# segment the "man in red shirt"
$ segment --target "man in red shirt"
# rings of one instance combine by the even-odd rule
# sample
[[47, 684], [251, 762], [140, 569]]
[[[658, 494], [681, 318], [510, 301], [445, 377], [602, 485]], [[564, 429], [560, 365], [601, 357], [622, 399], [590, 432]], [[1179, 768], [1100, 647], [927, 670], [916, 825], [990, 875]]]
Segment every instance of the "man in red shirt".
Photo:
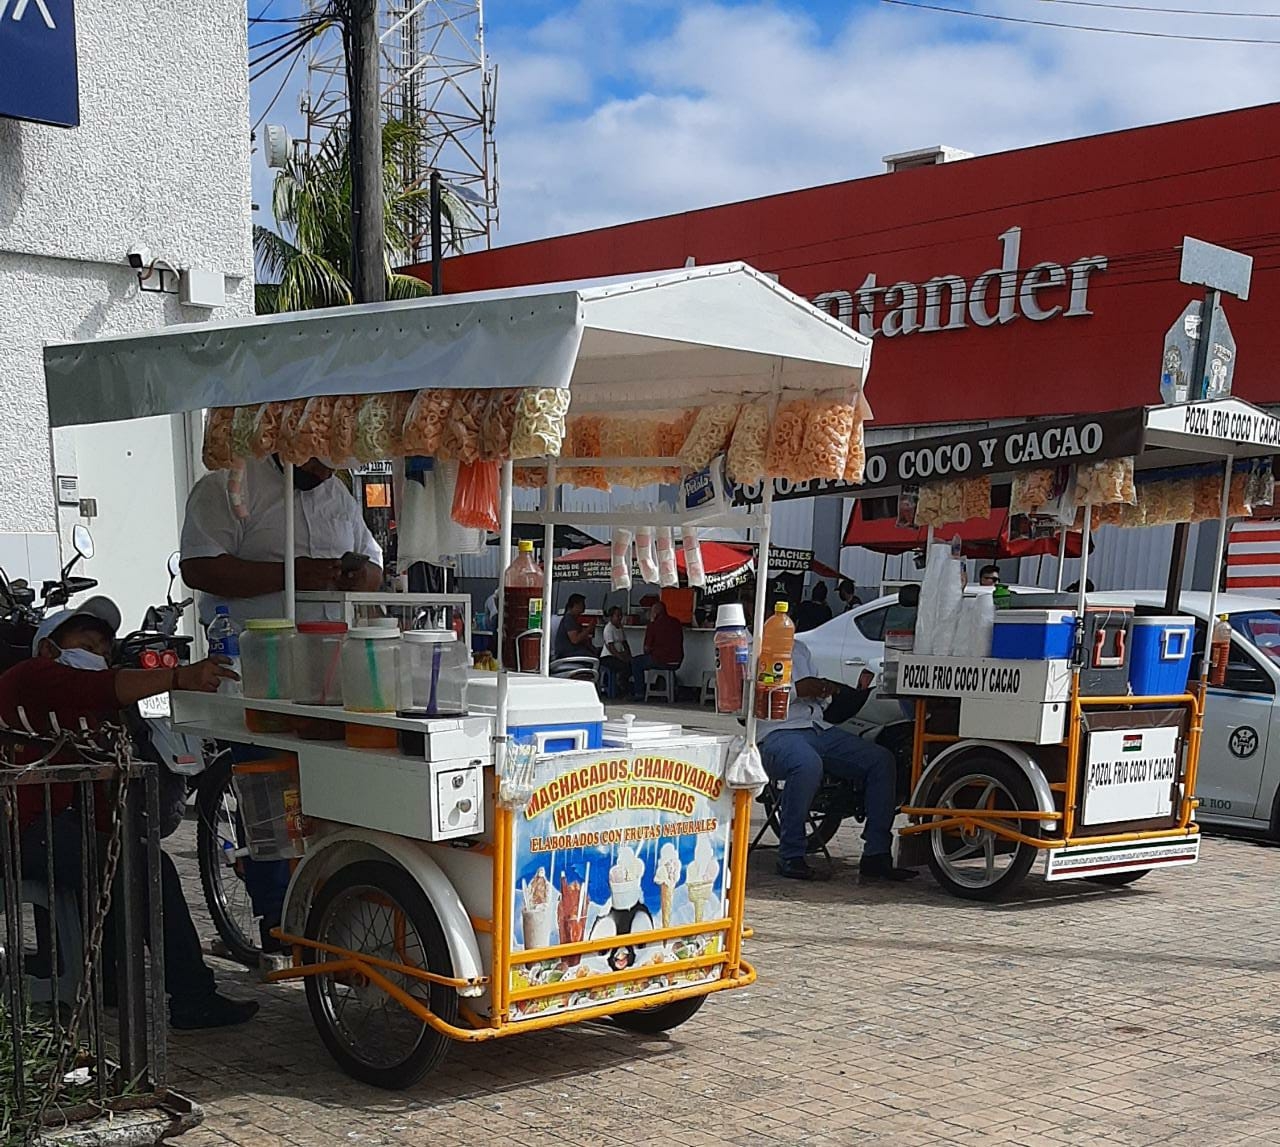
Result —
[[[109, 659], [120, 620], [119, 609], [107, 597], [94, 597], [77, 607], [48, 616], [40, 625], [32, 648], [35, 656], [0, 675], [0, 719], [12, 730], [47, 736], [57, 728], [63, 730], [92, 729], [104, 723], [118, 721], [119, 710], [142, 699], [176, 689], [214, 692], [222, 678], [234, 676], [222, 663], [213, 659], [172, 669], [142, 670], [109, 668]], [[170, 995], [170, 1022], [175, 1028], [190, 1029], [224, 1026], [250, 1019], [259, 1008], [255, 1001], [234, 1001], [218, 994], [212, 973], [204, 963], [198, 939], [173, 861], [162, 851], [161, 862], [166, 987]], [[79, 817], [70, 811], [75, 800], [75, 786], [55, 784], [48, 788], [53, 825], [54, 888], [79, 890], [81, 863]], [[25, 785], [17, 788], [23, 879], [46, 880], [45, 786]], [[38, 759], [43, 751], [36, 745], [20, 749], [17, 763]], [[75, 759], [70, 750], [62, 759]]]
[[680, 621], [669, 614], [664, 603], [659, 600], [652, 605], [650, 622], [646, 628], [644, 640], [644, 653], [633, 659], [633, 675], [638, 689], [642, 687], [646, 672], [652, 669], [678, 669], [683, 660], [683, 627]]

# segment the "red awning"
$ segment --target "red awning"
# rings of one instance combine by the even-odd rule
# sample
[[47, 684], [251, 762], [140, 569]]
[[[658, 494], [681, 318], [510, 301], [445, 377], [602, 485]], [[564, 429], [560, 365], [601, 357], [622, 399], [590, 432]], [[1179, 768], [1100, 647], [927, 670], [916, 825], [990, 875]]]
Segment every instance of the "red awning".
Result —
[[[719, 592], [747, 579], [754, 573], [756, 549], [753, 543], [706, 540], [700, 546], [704, 569], [708, 577], [708, 592]], [[610, 579], [610, 547], [605, 543], [562, 554], [555, 559], [555, 574], [558, 579], [595, 581]], [[840, 574], [808, 554], [807, 567], [821, 577], [838, 578]], [[686, 571], [682, 547], [677, 542], [676, 549], [677, 569], [683, 579]], [[638, 575], [638, 570], [633, 562], [633, 577]], [[785, 551], [792, 555], [798, 551]]]
[[[971, 558], [1002, 559], [1058, 554], [1058, 536], [1030, 539], [1010, 539], [1008, 535], [1008, 508], [995, 508], [987, 518], [975, 518], [934, 528], [937, 541], [949, 541], [958, 534], [961, 539], [963, 556]], [[863, 502], [857, 501], [850, 516], [843, 540], [844, 546], [861, 546], [878, 553], [896, 555], [924, 548], [928, 532], [925, 527], [899, 528], [894, 517], [865, 520], [862, 515]], [[1078, 558], [1081, 552], [1080, 533], [1068, 534], [1067, 557]]]

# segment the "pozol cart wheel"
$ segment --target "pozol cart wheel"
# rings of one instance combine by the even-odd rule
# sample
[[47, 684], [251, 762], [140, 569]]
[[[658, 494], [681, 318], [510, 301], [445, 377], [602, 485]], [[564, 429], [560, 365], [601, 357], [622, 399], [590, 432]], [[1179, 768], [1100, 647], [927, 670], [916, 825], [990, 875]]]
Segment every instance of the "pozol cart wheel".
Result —
[[[1038, 851], [1033, 845], [1004, 839], [990, 830], [953, 828], [930, 831], [928, 862], [935, 878], [949, 893], [965, 899], [991, 901], [1008, 894], [1020, 883], [1034, 862]], [[1032, 789], [1023, 772], [1006, 759], [990, 754], [968, 754], [945, 765], [933, 786], [928, 803], [930, 807], [960, 810], [1033, 811], [1038, 807]], [[1039, 827], [1034, 821], [1009, 822], [1028, 835], [1036, 835]]]
[[[361, 861], [342, 869], [323, 885], [308, 916], [305, 936], [327, 944], [446, 976], [454, 974], [447, 942], [435, 911], [417, 883], [399, 867], [382, 861]], [[439, 1063], [448, 1049], [448, 1037], [435, 1030], [375, 985], [354, 972], [310, 975], [305, 980], [308, 1004], [321, 1039], [342, 1069], [354, 1079], [380, 1088], [403, 1089], [412, 1086]], [[380, 968], [378, 972], [445, 1022], [456, 1023], [459, 1003], [456, 989]], [[341, 958], [308, 949], [307, 963], [333, 962]]]
[[701, 1007], [706, 999], [706, 995], [699, 995], [648, 1008], [617, 1013], [610, 1017], [616, 1025], [631, 1031], [643, 1034], [655, 1034], [674, 1029], [689, 1020]]

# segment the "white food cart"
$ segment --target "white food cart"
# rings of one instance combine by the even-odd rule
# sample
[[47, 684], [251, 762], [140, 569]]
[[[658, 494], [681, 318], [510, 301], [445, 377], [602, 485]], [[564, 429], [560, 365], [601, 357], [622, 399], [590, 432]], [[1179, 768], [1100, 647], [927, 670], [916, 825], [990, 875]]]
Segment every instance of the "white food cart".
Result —
[[[632, 727], [609, 729], [592, 685], [546, 677], [552, 634], [543, 636], [542, 675], [500, 673], [474, 677], [466, 716], [417, 719], [215, 695], [175, 694], [173, 717], [188, 732], [297, 756], [301, 813], [315, 825], [290, 883], [280, 935], [295, 957], [276, 979], [303, 978], [319, 1034], [346, 1072], [380, 1087], [407, 1087], [437, 1063], [451, 1039], [477, 1041], [606, 1016], [633, 1030], [658, 1031], [682, 1023], [710, 993], [749, 985], [756, 974], [742, 955], [747, 844], [754, 774], [723, 738], [673, 732], [648, 740]], [[401, 394], [422, 389], [569, 391], [571, 415], [697, 408], [838, 392], [856, 404], [869, 359], [870, 342], [749, 267], [733, 264], [595, 284], [560, 285], [265, 317], [47, 348], [46, 371], [50, 422], [57, 427], [230, 407], [241, 409], [325, 396]], [[246, 708], [291, 718], [377, 725], [417, 739], [414, 753], [356, 748], [245, 729]], [[553, 491], [580, 466], [680, 466], [669, 454], [647, 458], [519, 459], [546, 475], [539, 514], [549, 559], [556, 524], [609, 525], [611, 515], [557, 513]], [[755, 511], [702, 510], [697, 525], [754, 527], [763, 554], [768, 552], [769, 501]], [[537, 744], [532, 783], [519, 799], [499, 799], [525, 741]], [[501, 554], [511, 560], [513, 459], [500, 461]], [[293, 465], [284, 465], [286, 554], [294, 550]], [[679, 512], [631, 513], [627, 522], [674, 526], [691, 521]], [[545, 561], [543, 599], [550, 601], [553, 561]], [[294, 606], [293, 565], [286, 563], [286, 600]], [[759, 578], [756, 645], [767, 577]], [[748, 712], [745, 743], [754, 745], [754, 717]]]

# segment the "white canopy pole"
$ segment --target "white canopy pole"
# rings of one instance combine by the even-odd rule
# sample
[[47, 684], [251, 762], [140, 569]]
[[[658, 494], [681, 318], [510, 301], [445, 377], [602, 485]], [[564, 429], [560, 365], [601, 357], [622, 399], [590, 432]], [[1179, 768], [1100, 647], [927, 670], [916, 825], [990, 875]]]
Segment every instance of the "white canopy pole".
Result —
[[1069, 528], [1065, 528], [1060, 531], [1055, 588], [1055, 592], [1061, 593], [1063, 589], [1064, 569], [1067, 549]]
[[1209, 651], [1212, 640], [1213, 630], [1217, 617], [1217, 611], [1222, 564], [1228, 529], [1227, 520], [1231, 484], [1234, 466], [1234, 456], [1229, 454], [1226, 459], [1221, 497], [1211, 585], [1204, 654], [1201, 658], [1201, 684], [1207, 683], [1210, 663]]
[[755, 683], [757, 676], [767, 600], [773, 483], [772, 479], [766, 479], [763, 485], [761, 509], [762, 519], [757, 530], [757, 579], [755, 593], [752, 645], [748, 679], [745, 685], [746, 725], [746, 740], [748, 744], [756, 744], [757, 715], [755, 709]]
[[296, 538], [294, 465], [285, 461], [283, 465], [284, 502], [284, 614], [287, 619], [292, 621], [296, 619], [296, 577], [295, 560]]
[[1087, 586], [1088, 582], [1089, 540], [1091, 531], [1092, 509], [1092, 504], [1086, 502], [1084, 509], [1078, 589], [1078, 612], [1081, 624], [1085, 616]]
[[557, 476], [555, 459], [548, 459], [546, 470], [546, 480], [542, 500], [544, 509], [548, 514], [548, 520], [544, 527], [543, 563], [544, 567], [543, 581], [542, 630], [540, 645], [540, 673], [544, 676], [549, 676], [553, 637], [552, 626], [554, 615], [552, 604], [554, 585], [554, 556], [555, 524], [550, 520], [551, 514], [555, 509]]
[[[513, 464], [510, 459], [501, 463], [500, 490], [500, 538], [499, 545], [500, 567], [504, 572], [511, 562], [513, 497]], [[496, 726], [494, 736], [494, 758], [495, 768], [499, 777], [503, 776], [507, 743], [508, 675], [504, 659], [499, 655], [496, 713]], [[499, 633], [504, 632], [505, 618], [505, 600], [504, 586], [499, 586]]]

